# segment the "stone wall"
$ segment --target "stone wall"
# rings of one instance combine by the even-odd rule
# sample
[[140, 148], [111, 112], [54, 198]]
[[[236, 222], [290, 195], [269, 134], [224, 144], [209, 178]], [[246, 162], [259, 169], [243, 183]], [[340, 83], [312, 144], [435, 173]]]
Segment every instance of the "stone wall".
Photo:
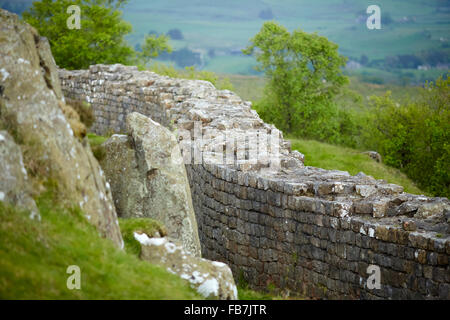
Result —
[[[345, 172], [303, 166], [301, 153], [291, 152], [289, 143], [281, 138], [277, 144], [269, 144], [268, 150], [257, 149], [258, 160], [254, 162], [245, 160], [254, 150], [249, 140], [239, 140], [249, 132], [256, 132], [263, 139], [279, 133], [276, 128], [263, 122], [249, 104], [231, 92], [216, 90], [209, 82], [167, 78], [150, 72], [140, 72], [134, 67], [96, 65], [81, 71], [59, 71], [65, 97], [84, 99], [92, 104], [97, 119], [92, 129], [98, 133], [124, 131], [125, 115], [133, 110], [142, 113], [161, 123], [178, 131], [181, 144], [189, 144], [186, 164], [204, 257], [229, 263], [235, 277], [244, 277], [254, 289], [264, 289], [271, 285], [292, 293], [321, 298], [377, 299], [382, 298], [404, 299], [411, 298], [450, 299], [450, 270], [448, 261], [450, 252], [450, 204], [447, 198], [432, 198], [404, 193], [402, 187], [377, 180], [362, 173], [352, 176]], [[368, 285], [373, 277], [369, 265], [380, 269], [381, 288], [373, 289]], [[229, 148], [232, 161], [217, 162], [215, 156], [225, 153], [225, 147]], [[236, 140], [231, 145], [219, 139], [222, 133]], [[203, 148], [203, 161], [194, 161], [197, 148]], [[197, 133], [203, 136], [201, 146], [191, 140]]]

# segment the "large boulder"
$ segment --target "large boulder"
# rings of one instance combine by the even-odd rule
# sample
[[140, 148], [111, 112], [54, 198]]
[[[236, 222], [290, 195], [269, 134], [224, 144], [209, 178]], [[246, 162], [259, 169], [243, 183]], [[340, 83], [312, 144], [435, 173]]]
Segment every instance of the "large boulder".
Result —
[[104, 143], [106, 155], [102, 162], [103, 167], [112, 191], [118, 215], [122, 217], [149, 217], [161, 222], [166, 226], [169, 236], [181, 242], [184, 249], [199, 257], [201, 253], [196, 218], [193, 208], [189, 184], [180, 149], [175, 136], [167, 129], [144, 115], [135, 112], [129, 114], [126, 119], [128, 135], [114, 135]]
[[235, 300], [238, 298], [236, 286], [230, 268], [224, 263], [193, 256], [184, 250], [183, 247], [176, 242], [168, 240], [166, 237], [162, 238], [150, 238], [147, 234], [143, 233], [134, 232], [134, 238], [141, 243], [141, 253], [140, 258], [153, 264], [159, 265], [165, 268], [170, 272], [178, 275], [189, 282], [191, 286], [207, 299]]
[[58, 182], [58, 196], [71, 205], [76, 204], [82, 208], [88, 220], [99, 230], [102, 235], [110, 239], [118, 246], [124, 246], [110, 190], [106, 186], [106, 182], [99, 165], [92, 153], [86, 139], [82, 140], [75, 136], [60, 107], [65, 102], [61, 90], [56, 66], [47, 40], [39, 36], [35, 29], [19, 20], [18, 16], [0, 9], [0, 121], [12, 135], [16, 142], [30, 151], [34, 163], [39, 164], [36, 173], [42, 173], [40, 179], [51, 179]]
[[28, 175], [24, 167], [21, 149], [14, 141], [7, 131], [0, 131], [0, 201], [29, 210], [30, 212], [30, 218], [40, 218], [39, 212], [33, 199], [31, 196], [31, 192]]

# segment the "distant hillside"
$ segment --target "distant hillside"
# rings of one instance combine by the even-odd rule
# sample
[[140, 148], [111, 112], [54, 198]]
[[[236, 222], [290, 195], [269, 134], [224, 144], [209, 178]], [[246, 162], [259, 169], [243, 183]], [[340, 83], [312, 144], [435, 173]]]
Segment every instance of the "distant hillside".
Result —
[[[255, 59], [242, 55], [241, 50], [247, 45], [249, 39], [257, 33], [266, 19], [273, 19], [291, 30], [300, 28], [310, 32], [316, 32], [339, 44], [341, 53], [350, 58], [352, 70], [348, 72], [357, 75], [365, 81], [374, 83], [395, 82], [403, 84], [418, 83], [433, 79], [449, 70], [450, 60], [450, 0], [380, 0], [376, 2], [381, 7], [382, 21], [382, 30], [367, 30], [366, 23], [368, 2], [356, 0], [286, 0], [282, 1], [270, 0], [236, 0], [222, 1], [200, 0], [191, 1], [177, 0], [130, 0], [123, 8], [125, 20], [131, 22], [134, 29], [128, 40], [136, 49], [148, 33], [169, 34], [175, 39], [171, 41], [176, 50], [171, 57], [166, 56], [165, 60], [181, 67], [194, 64], [199, 68], [221, 73], [254, 74]], [[33, 0], [0, 0], [0, 7], [20, 13]]]
[[[356, 0], [325, 0], [319, 1], [297, 0], [284, 1], [266, 0], [250, 0], [242, 1], [232, 0], [224, 2], [201, 0], [190, 2], [175, 0], [166, 1], [158, 0], [153, 1], [133, 0], [124, 9], [124, 17], [133, 24], [135, 31], [129, 38], [131, 43], [136, 44], [150, 31], [165, 33], [172, 29], [179, 29], [183, 35], [183, 40], [172, 41], [176, 48], [188, 47], [201, 53], [203, 68], [218, 72], [251, 74], [255, 60], [240, 54], [240, 49], [246, 46], [249, 39], [257, 33], [264, 21], [264, 13], [270, 10], [274, 19], [291, 30], [301, 28], [309, 32], [316, 32], [339, 44], [341, 53], [358, 62], [372, 63], [376, 69], [380, 69], [379, 61], [391, 56], [411, 54], [419, 54], [424, 51], [432, 50], [445, 52], [444, 56], [450, 56], [448, 49], [450, 37], [450, 1], [434, 0], [427, 1], [417, 0], [378, 1], [382, 15], [382, 30], [367, 30], [366, 25], [366, 13], [367, 3]], [[369, 76], [382, 78], [390, 75], [375, 74], [366, 68], [362, 73], [366, 75], [366, 80], [372, 80]], [[422, 75], [405, 75], [414, 78]]]

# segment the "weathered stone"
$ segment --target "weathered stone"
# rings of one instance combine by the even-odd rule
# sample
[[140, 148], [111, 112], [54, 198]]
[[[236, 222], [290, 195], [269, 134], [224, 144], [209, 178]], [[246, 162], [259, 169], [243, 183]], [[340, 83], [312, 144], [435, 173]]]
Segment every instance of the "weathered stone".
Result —
[[356, 193], [364, 198], [365, 198], [375, 193], [376, 193], [377, 190], [375, 186], [371, 185], [356, 185], [355, 187]]
[[31, 190], [27, 173], [24, 167], [21, 149], [14, 141], [10, 135], [5, 131], [0, 131], [0, 201], [2, 201], [26, 209], [30, 211], [30, 218], [36, 218], [40, 219], [40, 215], [35, 203], [31, 196]]
[[417, 230], [417, 227], [414, 221], [410, 220], [406, 220], [408, 221], [404, 221], [402, 225], [404, 230], [409, 231], [413, 231]]
[[207, 260], [193, 255], [183, 249], [183, 247], [176, 242], [171, 241], [166, 238], [150, 238], [144, 233], [140, 234], [136, 232], [134, 234], [135, 239], [141, 243], [141, 259], [165, 268], [170, 272], [178, 275], [183, 279], [188, 281], [190, 285], [206, 298], [229, 300], [230, 299], [237, 299], [237, 291], [230, 268], [225, 263]]
[[97, 228], [102, 235], [110, 239], [118, 246], [124, 246], [110, 192], [108, 189], [100, 167], [94, 157], [86, 140], [81, 142], [75, 137], [71, 128], [59, 106], [63, 98], [61, 92], [56, 66], [46, 39], [39, 36], [35, 29], [20, 21], [18, 16], [0, 9], [0, 72], [2, 81], [1, 85], [0, 106], [1, 120], [8, 122], [8, 126], [13, 128], [21, 140], [20, 144], [32, 148], [33, 156], [33, 161], [40, 163], [45, 174], [45, 178], [51, 177], [58, 182], [58, 192], [60, 197], [73, 205], [79, 205], [85, 214], [87, 219]]
[[435, 202], [425, 203], [419, 207], [417, 212], [414, 216], [415, 218], [419, 218], [423, 219], [427, 218], [444, 221], [444, 219], [446, 220], [444, 213], [445, 210], [450, 210], [450, 206], [448, 202], [441, 201], [437, 201]]
[[382, 158], [380, 154], [378, 152], [374, 151], [365, 151], [367, 152], [363, 152], [363, 154], [366, 154], [371, 158], [377, 162], [382, 162]]
[[123, 136], [114, 135], [104, 144], [106, 151], [106, 157], [102, 162], [108, 180], [111, 185], [116, 207], [119, 215], [125, 217], [150, 217], [162, 222], [168, 228], [168, 235], [180, 241], [185, 249], [195, 255], [200, 257], [200, 245], [197, 228], [197, 223], [193, 207], [190, 189], [180, 150], [175, 137], [170, 131], [152, 120], [138, 113], [130, 113], [127, 117], [127, 128], [129, 136]]

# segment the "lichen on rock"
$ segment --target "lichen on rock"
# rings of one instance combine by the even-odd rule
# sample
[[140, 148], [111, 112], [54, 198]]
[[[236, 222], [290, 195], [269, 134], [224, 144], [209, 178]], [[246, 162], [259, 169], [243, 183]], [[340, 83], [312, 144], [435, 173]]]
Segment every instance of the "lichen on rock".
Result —
[[135, 239], [141, 243], [141, 259], [166, 268], [170, 272], [178, 275], [183, 279], [189, 282], [191, 287], [195, 288], [200, 294], [209, 299], [234, 300], [238, 298], [236, 287], [231, 270], [225, 263], [209, 260], [194, 256], [188, 252], [186, 252], [180, 244], [167, 238], [150, 238], [144, 233], [134, 232]]
[[19, 16], [0, 9], [0, 69], [1, 75], [0, 122], [7, 123], [6, 127], [18, 141], [22, 149], [33, 145], [33, 152], [30, 156], [35, 163], [39, 163], [44, 167], [35, 171], [43, 175], [42, 179], [52, 179], [58, 182], [58, 196], [69, 204], [80, 206], [90, 223], [97, 227], [100, 233], [111, 240], [119, 247], [124, 246], [117, 221], [117, 217], [110, 192], [106, 186], [106, 182], [99, 165], [92, 154], [87, 140], [79, 141], [60, 107], [64, 102], [56, 66], [47, 40], [39, 36], [36, 30], [27, 24], [20, 21]]
[[192, 202], [189, 184], [180, 150], [176, 138], [169, 130], [153, 120], [138, 113], [130, 113], [127, 117], [127, 125], [128, 135], [114, 135], [103, 145], [106, 151], [106, 158], [101, 162], [111, 187], [117, 211], [120, 217], [148, 217], [162, 222], [167, 228], [169, 236], [180, 241], [185, 249], [196, 256], [200, 256], [200, 245], [197, 228], [197, 224]]
[[0, 131], [0, 201], [26, 209], [30, 211], [30, 218], [36, 218], [40, 220], [40, 216], [39, 211], [31, 195], [29, 180], [26, 169], [24, 167], [21, 149], [14, 141], [7, 131]]

